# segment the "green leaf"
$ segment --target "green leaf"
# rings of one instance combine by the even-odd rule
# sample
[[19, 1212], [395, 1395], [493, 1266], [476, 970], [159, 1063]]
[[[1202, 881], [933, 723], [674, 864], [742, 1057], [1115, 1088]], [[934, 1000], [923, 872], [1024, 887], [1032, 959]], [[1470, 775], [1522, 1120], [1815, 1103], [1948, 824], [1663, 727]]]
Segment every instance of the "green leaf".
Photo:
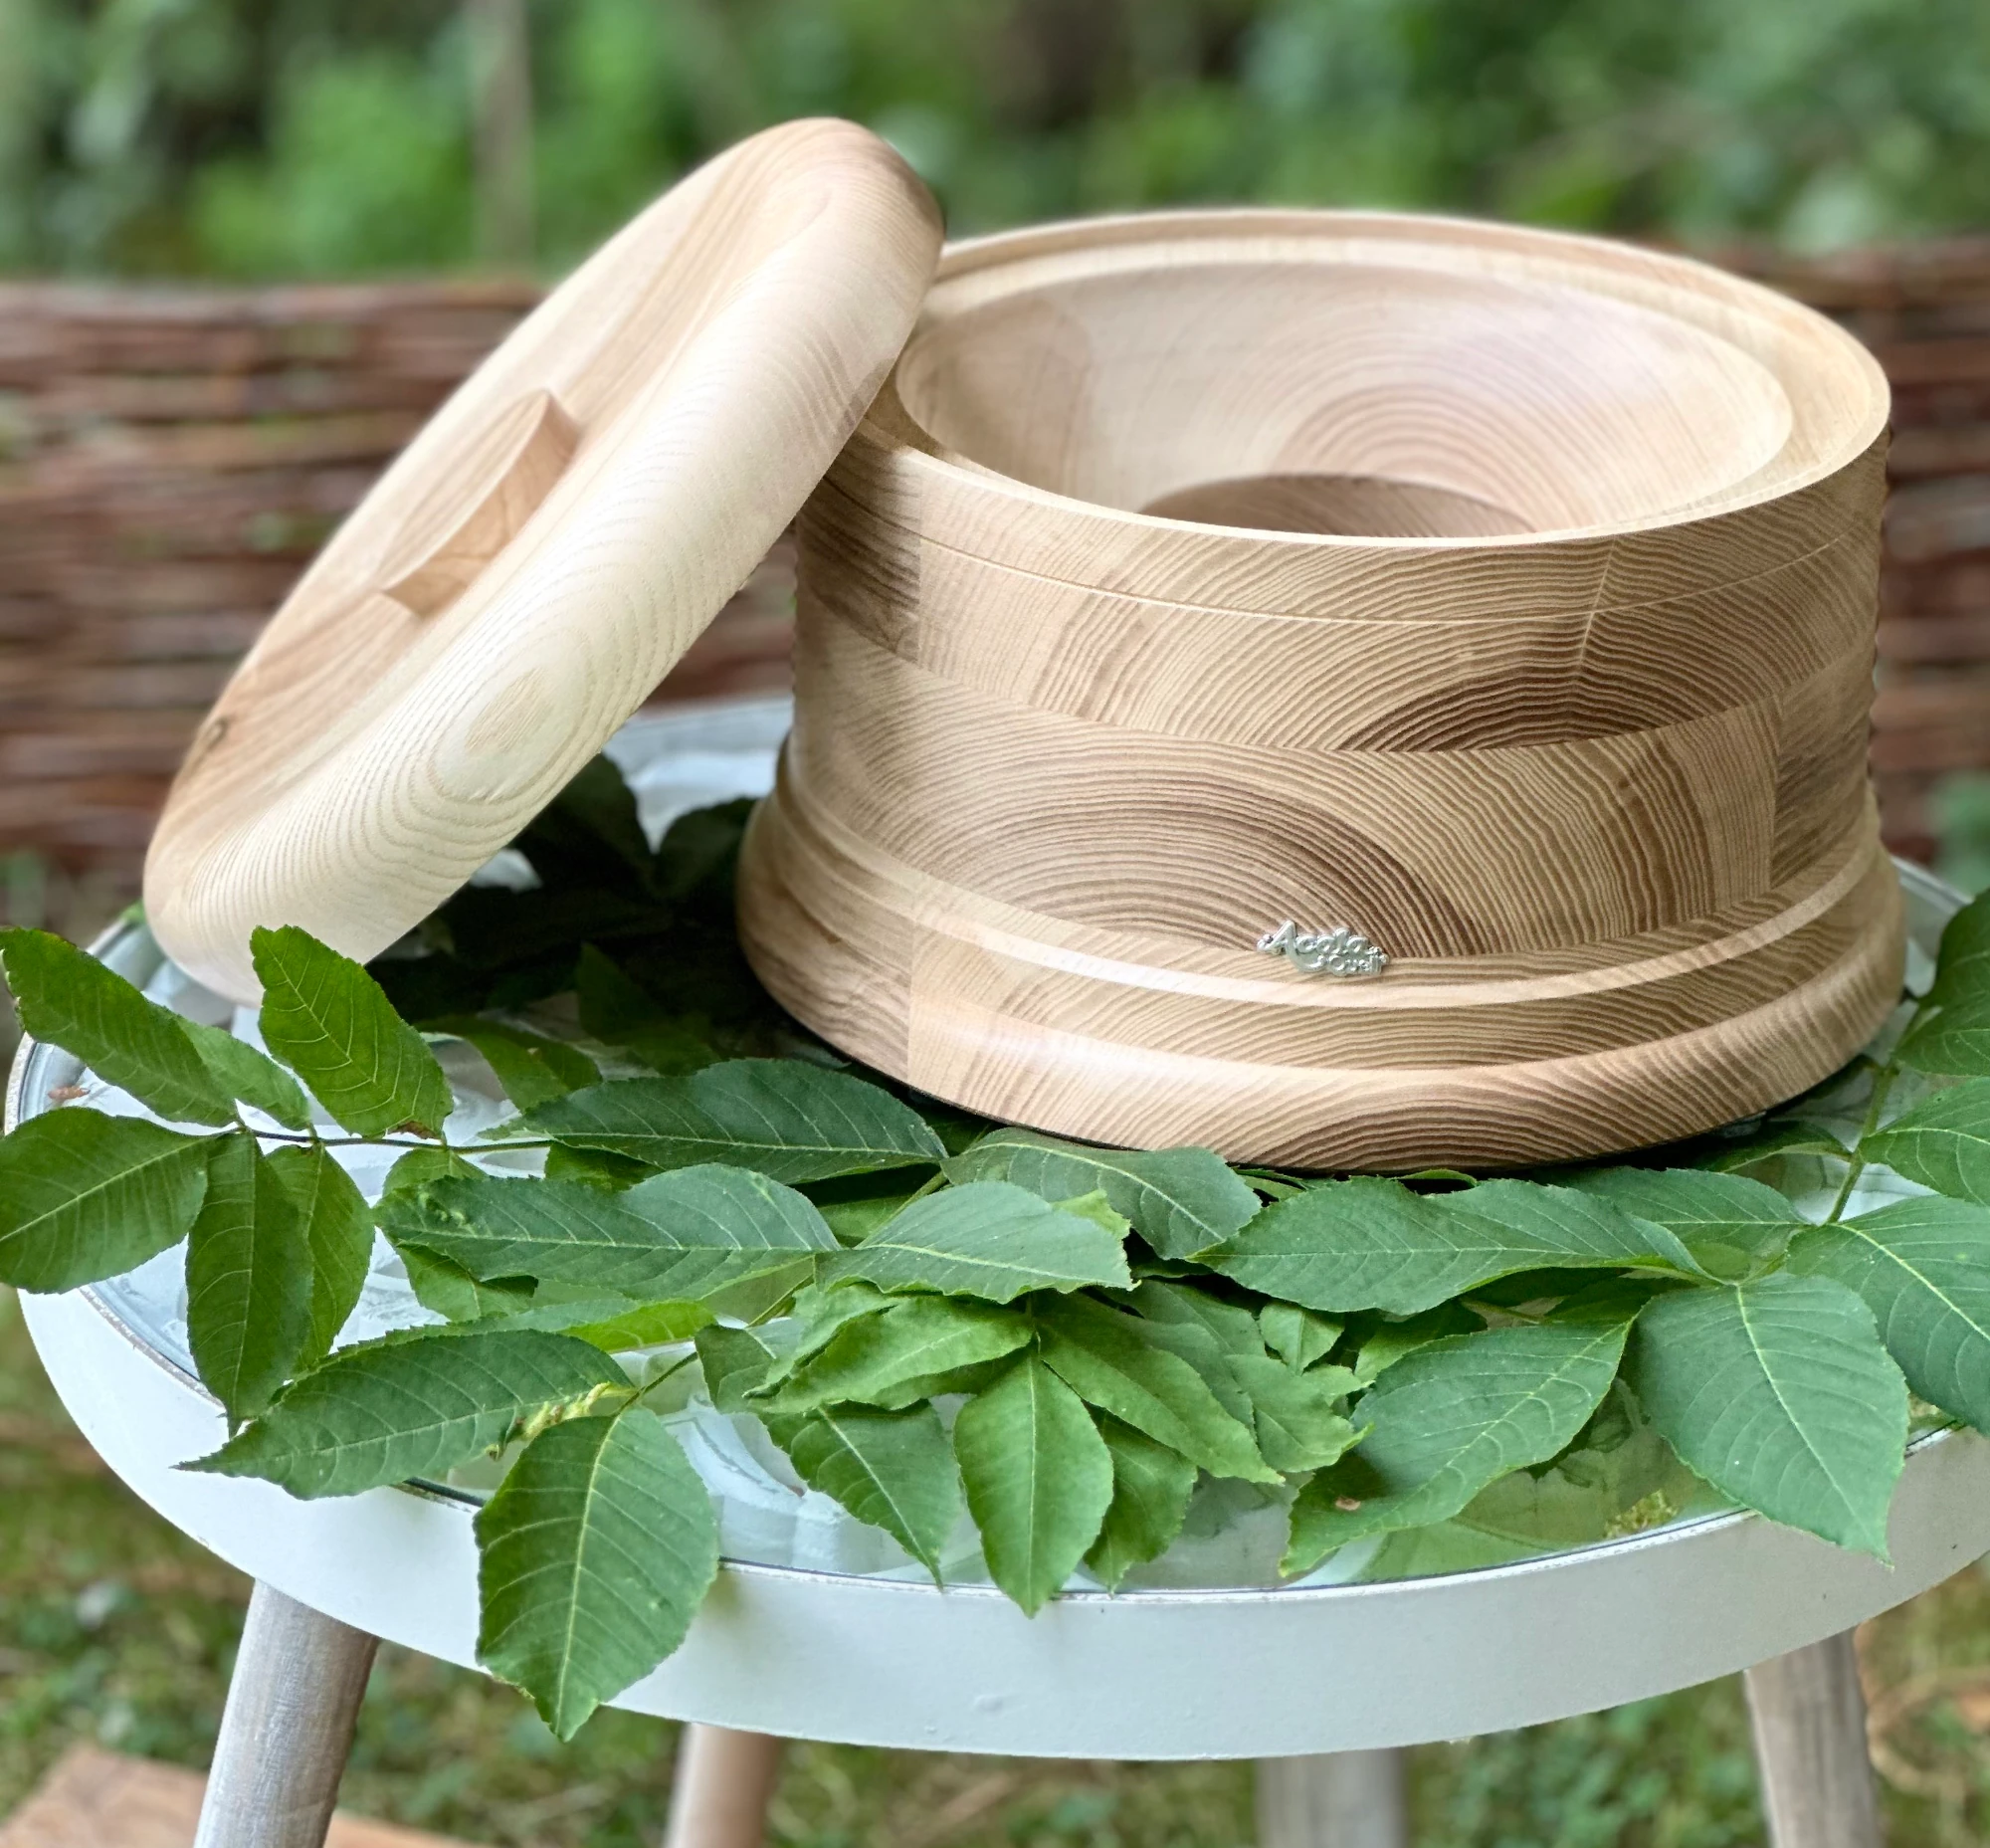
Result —
[[1950, 918], [1943, 930], [1934, 980], [1926, 998], [1928, 1004], [1947, 1007], [1990, 1001], [1990, 895], [1980, 895]]
[[1302, 1371], [1325, 1357], [1335, 1345], [1344, 1328], [1343, 1323], [1289, 1304], [1268, 1304], [1259, 1312], [1258, 1321], [1263, 1342], [1294, 1371]]
[[639, 819], [637, 800], [614, 762], [603, 754], [590, 760], [567, 782], [550, 804], [525, 825], [514, 843], [547, 888], [602, 886], [640, 893], [650, 889], [654, 870], [653, 857]]
[[1080, 1397], [1034, 1354], [1025, 1354], [958, 1412], [952, 1440], [970, 1513], [979, 1533], [988, 1569], [996, 1584], [1031, 1616], [1065, 1584], [1098, 1535], [1114, 1492], [1112, 1457]]
[[1254, 1190], [1210, 1149], [1195, 1147], [1131, 1151], [1093, 1147], [1025, 1129], [1004, 1129], [991, 1131], [945, 1164], [951, 1181], [1002, 1180], [1011, 1182], [1055, 1203], [1098, 1189], [1159, 1256], [1185, 1259], [1234, 1234], [1256, 1215], [1260, 1205]]
[[431, 1181], [452, 1178], [479, 1178], [487, 1172], [450, 1149], [426, 1143], [412, 1146], [393, 1162], [382, 1185], [382, 1202], [390, 1195], [415, 1192]]
[[652, 1221], [625, 1209], [619, 1198], [581, 1184], [482, 1175], [428, 1181], [415, 1190], [384, 1193], [376, 1209], [379, 1224], [397, 1244], [408, 1241], [447, 1258], [481, 1281], [520, 1277], [578, 1284], [631, 1293], [676, 1294], [660, 1285], [678, 1255], [677, 1243]]
[[1116, 1590], [1132, 1567], [1160, 1558], [1181, 1531], [1198, 1476], [1197, 1467], [1175, 1451], [1109, 1416], [1099, 1419], [1098, 1429], [1109, 1453], [1112, 1472], [1112, 1498], [1095, 1541], [1085, 1555], [1085, 1562], [1108, 1589]]
[[817, 1410], [803, 1417], [770, 1419], [769, 1430], [805, 1483], [838, 1502], [856, 1519], [886, 1531], [940, 1583], [940, 1552], [962, 1509], [959, 1479], [947, 1433], [930, 1404], [897, 1411], [842, 1406]]
[[1921, 1015], [1895, 1048], [1894, 1061], [1912, 1070], [1934, 1075], [1990, 1076], [1990, 996], [1978, 995]]
[[1617, 1267], [1668, 1265], [1692, 1273], [1694, 1261], [1674, 1235], [1569, 1189], [1516, 1181], [1491, 1181], [1462, 1194], [1423, 1196], [1392, 1180], [1360, 1177], [1322, 1185], [1267, 1208], [1247, 1228], [1205, 1257], [1213, 1267], [1255, 1291], [1320, 1312], [1378, 1309], [1397, 1315], [1416, 1314], [1500, 1276], [1543, 1267]]
[[224, 1029], [174, 1016], [223, 1095], [261, 1110], [287, 1129], [300, 1131], [310, 1128], [310, 1112], [304, 1094], [292, 1075], [265, 1054]]
[[1210, 1291], [1188, 1282], [1146, 1278], [1134, 1290], [1131, 1301], [1138, 1314], [1152, 1322], [1174, 1326], [1192, 1326], [1206, 1331], [1224, 1353], [1242, 1352], [1255, 1355], [1263, 1352], [1266, 1344], [1258, 1317], [1248, 1308], [1213, 1295]]
[[817, 1260], [813, 1253], [779, 1262], [775, 1255], [752, 1255], [749, 1274], [737, 1280], [718, 1284], [696, 1298], [710, 1308], [716, 1316], [752, 1327], [785, 1313], [785, 1309], [795, 1296], [815, 1283]]
[[[495, 990], [511, 984], [514, 978], [476, 968], [447, 953], [398, 954], [389, 949], [366, 966], [403, 1019], [413, 1022], [474, 1011], [494, 1004]], [[565, 986], [566, 969], [552, 970], [543, 994]], [[528, 997], [512, 996], [509, 1004], [521, 1006]]]
[[1043, 1335], [1042, 1359], [1083, 1399], [1174, 1449], [1213, 1475], [1270, 1483], [1280, 1479], [1259, 1452], [1251, 1430], [1228, 1412], [1197, 1370], [1177, 1354], [1153, 1342], [1142, 1320], [1083, 1298], [1042, 1303], [1034, 1312]]
[[1076, 1217], [1087, 1219], [1106, 1232], [1116, 1244], [1122, 1245], [1131, 1229], [1129, 1219], [1113, 1209], [1102, 1188], [1071, 1198], [1051, 1202], [1058, 1210]]
[[886, 1289], [920, 1289], [1005, 1303], [1030, 1290], [1072, 1291], [1089, 1285], [1131, 1286], [1121, 1243], [1094, 1221], [1057, 1210], [1026, 1190], [1005, 1182], [972, 1182], [943, 1189], [912, 1203], [862, 1244], [824, 1262], [825, 1275], [835, 1280], [862, 1279]]
[[1885, 1558], [1891, 1488], [1902, 1466], [1908, 1412], [1905, 1382], [1876, 1334], [1874, 1314], [1853, 1290], [1826, 1278], [1782, 1273], [1733, 1288], [1686, 1291], [1653, 1300], [1639, 1319], [1628, 1377], [1653, 1421], [1688, 1466], [1725, 1495], [1773, 1519]]
[[656, 862], [659, 887], [673, 900], [703, 900], [729, 924], [731, 920], [735, 866], [745, 828], [755, 804], [751, 798], [736, 798], [685, 812], [672, 821], [657, 849]]
[[[1514, 1471], [1491, 1484], [1451, 1523], [1397, 1537], [1408, 1545], [1420, 1535], [1434, 1538], [1446, 1529], [1516, 1543], [1522, 1552], [1578, 1546], [1658, 1527], [1716, 1500], [1681, 1463], [1646, 1417], [1621, 1377], [1574, 1442], [1548, 1465]], [[1398, 1549], [1387, 1542], [1369, 1566], [1370, 1573], [1384, 1569], [1384, 1555]]]
[[440, 1483], [452, 1470], [504, 1443], [521, 1425], [585, 1403], [600, 1387], [627, 1385], [621, 1370], [598, 1348], [561, 1335], [526, 1332], [456, 1333], [452, 1331], [348, 1349], [287, 1388], [266, 1411], [215, 1453], [184, 1466], [192, 1470], [270, 1480], [300, 1499], [341, 1496], [417, 1479]]
[[643, 1181], [617, 1197], [624, 1208], [651, 1221], [679, 1251], [655, 1286], [659, 1294], [705, 1299], [734, 1284], [784, 1271], [798, 1259], [842, 1249], [815, 1206], [798, 1192], [756, 1171], [717, 1164], [706, 1164], [668, 1172]]
[[525, 1691], [554, 1735], [568, 1740], [597, 1706], [645, 1675], [677, 1648], [717, 1572], [717, 1527], [703, 1483], [658, 1417], [638, 1408], [612, 1418], [582, 1418], [551, 1425], [531, 1440], [476, 1521], [482, 1611], [478, 1657], [492, 1673]]
[[1716, 1144], [1697, 1165], [1709, 1171], [1724, 1172], [1744, 1169], [1779, 1156], [1814, 1155], [1847, 1160], [1852, 1152], [1830, 1129], [1815, 1123], [1794, 1121], [1765, 1126], [1754, 1134]]
[[1030, 1343], [1033, 1332], [1028, 1317], [975, 1302], [938, 1297], [909, 1297], [893, 1302], [881, 1313], [864, 1315], [840, 1326], [816, 1353], [776, 1386], [763, 1408], [770, 1414], [798, 1413], [841, 1402], [858, 1402], [896, 1410], [927, 1395], [923, 1388], [932, 1376], [1005, 1356]]
[[1338, 1402], [1355, 1386], [1352, 1372], [1340, 1367], [1322, 1367], [1302, 1373], [1268, 1355], [1231, 1357], [1230, 1366], [1251, 1397], [1254, 1408], [1254, 1427], [1260, 1451], [1274, 1470], [1288, 1474], [1322, 1469], [1337, 1461], [1357, 1441], [1357, 1427], [1341, 1412]]
[[300, 1369], [313, 1366], [326, 1355], [358, 1301], [369, 1270], [374, 1236], [372, 1212], [356, 1184], [324, 1146], [283, 1146], [264, 1157], [289, 1196], [302, 1230], [310, 1264], [310, 1315], [307, 1335], [297, 1360]]
[[862, 1242], [927, 1189], [913, 1186], [902, 1170], [889, 1174], [853, 1176], [809, 1184], [802, 1189], [822, 1214], [841, 1244], [852, 1245]]
[[253, 1134], [237, 1132], [212, 1139], [206, 1194], [190, 1230], [186, 1265], [188, 1341], [202, 1381], [224, 1405], [231, 1427], [264, 1411], [302, 1353], [312, 1331], [312, 1262], [301, 1218], [280, 1172], [261, 1155]]
[[1370, 1429], [1355, 1453], [1312, 1479], [1294, 1506], [1292, 1539], [1283, 1567], [1289, 1575], [1310, 1570], [1329, 1550], [1369, 1535], [1427, 1525], [1456, 1516], [1485, 1486], [1515, 1469], [1545, 1461], [1574, 1440], [1612, 1384], [1630, 1326], [1625, 1320], [1575, 1320], [1496, 1328], [1435, 1341], [1402, 1358], [1359, 1400], [1354, 1417]]
[[144, 997], [132, 984], [63, 938], [37, 929], [0, 929], [0, 951], [25, 1032], [71, 1052], [108, 1084], [125, 1091], [158, 1115], [173, 1121], [218, 1126], [234, 1121], [233, 1103], [204, 1061], [177, 1015]]
[[1384, 1322], [1361, 1336], [1351, 1364], [1358, 1386], [1370, 1385], [1388, 1368], [1415, 1350], [1449, 1336], [1478, 1333], [1484, 1325], [1483, 1319], [1454, 1301], [1402, 1321]]
[[1499, 1178], [1442, 1198], [1454, 1212], [1491, 1221], [1530, 1253], [1526, 1264], [1501, 1266], [1504, 1274], [1535, 1268], [1616, 1268], [1659, 1269], [1697, 1279], [1704, 1275], [1683, 1242], [1669, 1228], [1615, 1208], [1611, 1202], [1573, 1188]]
[[[571, 988], [575, 955], [583, 942], [654, 936], [669, 925], [668, 914], [654, 902], [636, 894], [583, 885], [524, 889], [474, 885], [458, 890], [437, 915], [437, 924], [448, 938], [454, 960], [471, 968], [503, 973], [493, 985], [488, 1006], [517, 1005], [540, 994]], [[553, 979], [519, 979], [549, 966], [558, 971]]]
[[206, 1190], [209, 1137], [187, 1136], [142, 1120], [107, 1116], [93, 1110], [64, 1108], [28, 1120], [0, 1141], [0, 1281], [30, 1292], [58, 1292], [120, 1275], [179, 1242], [194, 1222]]
[[428, 1031], [464, 1041], [481, 1054], [492, 1068], [509, 1101], [521, 1111], [601, 1082], [601, 1074], [596, 1064], [576, 1047], [517, 1027], [477, 1017], [457, 1015], [427, 1023]]
[[453, 1107], [448, 1083], [429, 1046], [400, 1018], [367, 970], [295, 926], [253, 931], [252, 950], [256, 973], [264, 988], [261, 1023], [265, 1044], [299, 1076], [335, 1121], [352, 1134], [378, 1136], [410, 1125], [437, 1134]]
[[775, 1377], [784, 1377], [823, 1348], [847, 1323], [869, 1315], [880, 1314], [901, 1299], [891, 1297], [867, 1284], [853, 1283], [831, 1288], [813, 1284], [796, 1295], [790, 1312], [800, 1332]]
[[691, 1074], [721, 1061], [723, 1056], [712, 1044], [708, 1022], [673, 1013], [593, 943], [582, 947], [575, 975], [576, 1006], [583, 1029], [606, 1044], [620, 1047], [661, 1075]]
[[398, 1244], [414, 1244], [445, 1257], [481, 1280], [522, 1277], [615, 1291], [646, 1301], [697, 1299], [735, 1282], [789, 1266], [799, 1256], [840, 1249], [812, 1205], [793, 1191], [745, 1170], [708, 1166], [663, 1175], [617, 1196], [579, 1183], [479, 1176], [431, 1181], [418, 1190], [385, 1194], [377, 1210], [380, 1224]]
[[687, 1076], [612, 1081], [525, 1112], [524, 1122], [534, 1131], [571, 1144], [608, 1150], [665, 1170], [712, 1162], [752, 1168], [789, 1183], [943, 1160], [945, 1152], [936, 1135], [913, 1112], [874, 1085], [803, 1061], [750, 1059], [717, 1064]]
[[712, 1311], [702, 1303], [671, 1300], [641, 1304], [602, 1318], [573, 1322], [566, 1332], [608, 1352], [624, 1352], [676, 1343], [693, 1338], [698, 1331], [712, 1324]]
[[765, 1380], [775, 1355], [748, 1331], [715, 1324], [696, 1332], [696, 1344], [710, 1403], [720, 1412], [739, 1413], [754, 1410], [745, 1396]]
[[1792, 1235], [1806, 1223], [1782, 1193], [1739, 1175], [1696, 1169], [1652, 1169], [1613, 1167], [1583, 1173], [1572, 1182], [1578, 1190], [1609, 1201], [1629, 1215], [1673, 1230], [1707, 1272], [1733, 1282], [1779, 1257]]
[[1143, 1321], [1145, 1338], [1182, 1358], [1196, 1370], [1228, 1413], [1248, 1427], [1254, 1416], [1251, 1400], [1228, 1361], [1235, 1355], [1263, 1356], [1265, 1349], [1255, 1315], [1240, 1305], [1222, 1300], [1188, 1283], [1146, 1279], [1132, 1292], [1132, 1306]]
[[1868, 1161], [1886, 1164], [1906, 1178], [1956, 1199], [1990, 1206], [1990, 1079], [1979, 1079], [1938, 1090], [1880, 1129], [1863, 1138], [1859, 1154]]
[[419, 1246], [395, 1240], [395, 1245], [419, 1304], [457, 1324], [509, 1315], [525, 1308], [534, 1298], [534, 1284], [528, 1277], [481, 1281], [461, 1266]]
[[[657, 1172], [646, 1164], [598, 1150], [575, 1148], [556, 1143], [546, 1150], [544, 1178], [573, 1181], [596, 1186], [606, 1191], [619, 1192]], [[505, 1125], [507, 1135], [511, 1126]]]
[[1990, 1433], [1990, 1212], [1978, 1206], [1941, 1198], [1914, 1198], [1802, 1234], [1791, 1249], [1790, 1268], [1795, 1274], [1827, 1278], [1856, 1292], [1876, 1319], [1881, 1339], [1917, 1395], [1979, 1429]]

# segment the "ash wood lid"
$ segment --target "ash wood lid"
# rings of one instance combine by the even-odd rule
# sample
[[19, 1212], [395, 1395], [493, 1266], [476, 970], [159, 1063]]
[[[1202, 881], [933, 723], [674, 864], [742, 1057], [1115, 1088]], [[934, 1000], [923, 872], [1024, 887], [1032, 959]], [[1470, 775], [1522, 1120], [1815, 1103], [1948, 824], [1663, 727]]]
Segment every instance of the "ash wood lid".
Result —
[[699, 169], [631, 223], [562, 285], [455, 395], [351, 515], [266, 629], [201, 729], [172, 789], [145, 866], [147, 920], [165, 950], [205, 983], [247, 1002], [258, 995], [248, 944], [254, 926], [299, 924], [351, 956], [375, 955], [457, 889], [599, 749], [743, 581], [848, 439], [910, 331], [939, 250], [939, 214], [920, 182], [883, 141], [851, 123], [813, 119], [764, 131]]

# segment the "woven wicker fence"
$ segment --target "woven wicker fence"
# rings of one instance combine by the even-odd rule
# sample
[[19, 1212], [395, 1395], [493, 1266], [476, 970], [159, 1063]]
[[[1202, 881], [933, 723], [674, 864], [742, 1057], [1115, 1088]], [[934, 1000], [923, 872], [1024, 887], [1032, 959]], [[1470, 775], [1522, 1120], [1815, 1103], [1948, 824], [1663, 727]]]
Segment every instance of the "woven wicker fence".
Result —
[[[24, 898], [0, 889], [0, 910], [88, 928], [132, 895], [153, 819], [190, 736], [234, 664], [321, 542], [428, 415], [536, 301], [522, 285], [447, 283], [221, 292], [0, 286], [0, 871], [37, 888]], [[777, 551], [659, 691], [665, 700], [785, 687], [792, 569]]]
[[[98, 915], [132, 891], [153, 816], [186, 742], [231, 666], [314, 550], [393, 453], [536, 299], [521, 285], [446, 283], [238, 292], [0, 287], [0, 865], [49, 867], [90, 899], [45, 910]], [[1815, 264], [1743, 258], [1740, 265], [1838, 316], [1878, 352], [1895, 386], [1895, 431], [1873, 756], [1890, 842], [1915, 857], [1931, 850], [1928, 789], [1946, 771], [1990, 767], [1990, 240], [1859, 253]], [[660, 691], [662, 699], [771, 689], [785, 683], [790, 589], [784, 557], [763, 568]]]

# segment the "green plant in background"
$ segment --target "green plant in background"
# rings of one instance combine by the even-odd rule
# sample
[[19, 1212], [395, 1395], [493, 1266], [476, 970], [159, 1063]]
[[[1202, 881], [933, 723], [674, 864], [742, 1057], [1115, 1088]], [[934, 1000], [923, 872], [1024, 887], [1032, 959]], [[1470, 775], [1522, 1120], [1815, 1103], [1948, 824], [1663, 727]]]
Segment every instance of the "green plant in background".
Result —
[[1975, 772], [1953, 773], [1936, 785], [1931, 801], [1933, 825], [1938, 839], [1936, 870], [1943, 878], [1965, 892], [1976, 893], [1990, 887], [1990, 774]]
[[[295, 927], [256, 933], [263, 1051], [164, 1009], [59, 937], [14, 929], [0, 943], [26, 1026], [146, 1107], [147, 1119], [72, 1105], [30, 1118], [0, 1144], [0, 1281], [47, 1292], [117, 1275], [185, 1240], [190, 1348], [231, 1434], [198, 1468], [266, 1478], [307, 1499], [503, 1464], [478, 1520], [485, 1665], [528, 1691], [560, 1737], [677, 1646], [717, 1568], [716, 1519], [669, 1424], [697, 1379], [718, 1411], [756, 1416], [802, 1478], [943, 1579], [965, 1523], [994, 1581], [1032, 1612], [1081, 1568], [1114, 1588], [1198, 1523], [1207, 1532], [1252, 1509], [1288, 1524], [1287, 1574], [1364, 1541], [1374, 1574], [1414, 1573], [1639, 1531], [1698, 1506], [1739, 1505], [1881, 1557], [1912, 1408], [1990, 1429], [1990, 900], [1956, 916], [1929, 988], [1870, 1057], [1768, 1124], [1630, 1165], [1520, 1177], [1320, 1178], [1231, 1167], [1205, 1148], [1121, 1151], [984, 1124], [852, 1071], [775, 1009], [741, 962], [731, 927], [731, 874], [745, 803], [684, 816], [652, 853], [618, 774], [600, 759], [516, 843], [542, 884], [462, 892], [404, 952], [362, 969]], [[377, 1225], [439, 1323], [333, 1349], [362, 1287]], [[452, 1040], [501, 1088], [515, 1114], [475, 1139], [448, 1139], [454, 1097], [434, 1048]], [[333, 1151], [366, 1142], [400, 1151], [376, 1203], [366, 1202]], [[1828, 1125], [1856, 1102], [1861, 1127], [1842, 1140]], [[1901, 1197], [1867, 1205], [1878, 1168]]]
[[[1444, 207], [1597, 228], [1714, 238], [1749, 232], [1811, 246], [1982, 224], [1990, 215], [1990, 18], [1975, 0], [530, 0], [540, 263], [560, 270], [694, 161], [761, 125], [799, 113], [836, 112], [870, 123], [896, 142], [935, 186], [961, 232], [1075, 212], [1195, 200]], [[443, 0], [0, 0], [0, 263], [15, 267], [282, 275], [452, 265], [470, 255], [472, 135], [466, 8]]]

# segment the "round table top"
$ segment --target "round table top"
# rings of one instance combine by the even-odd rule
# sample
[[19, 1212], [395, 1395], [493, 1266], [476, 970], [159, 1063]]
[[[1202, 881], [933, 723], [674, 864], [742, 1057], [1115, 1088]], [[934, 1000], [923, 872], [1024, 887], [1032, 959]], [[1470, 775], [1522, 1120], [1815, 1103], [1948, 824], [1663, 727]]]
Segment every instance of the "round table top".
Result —
[[[1404, 1581], [1066, 1593], [1031, 1620], [988, 1585], [933, 1586], [903, 1577], [728, 1560], [681, 1650], [612, 1704], [631, 1710], [778, 1735], [893, 1746], [1035, 1755], [1136, 1758], [1255, 1757], [1415, 1744], [1547, 1721], [1689, 1686], [1832, 1635], [1905, 1600], [1990, 1550], [1990, 1442], [1948, 1431], [1913, 1444], [1891, 1508], [1891, 1568], [1747, 1514], [1718, 1515], [1517, 1563]], [[109, 1287], [23, 1300], [29, 1327], [55, 1386], [86, 1436], [126, 1484], [167, 1520], [240, 1569], [348, 1624], [464, 1666], [476, 1658], [477, 1566], [470, 1494], [412, 1487], [304, 1503], [266, 1483], [178, 1470], [224, 1441], [221, 1408]], [[646, 722], [616, 752], [635, 751], [693, 804], [764, 785], [785, 715], [779, 702]], [[1953, 896], [1907, 869], [1910, 908], [1936, 926]], [[18, 1092], [42, 1083], [40, 1048], [16, 1069]]]

